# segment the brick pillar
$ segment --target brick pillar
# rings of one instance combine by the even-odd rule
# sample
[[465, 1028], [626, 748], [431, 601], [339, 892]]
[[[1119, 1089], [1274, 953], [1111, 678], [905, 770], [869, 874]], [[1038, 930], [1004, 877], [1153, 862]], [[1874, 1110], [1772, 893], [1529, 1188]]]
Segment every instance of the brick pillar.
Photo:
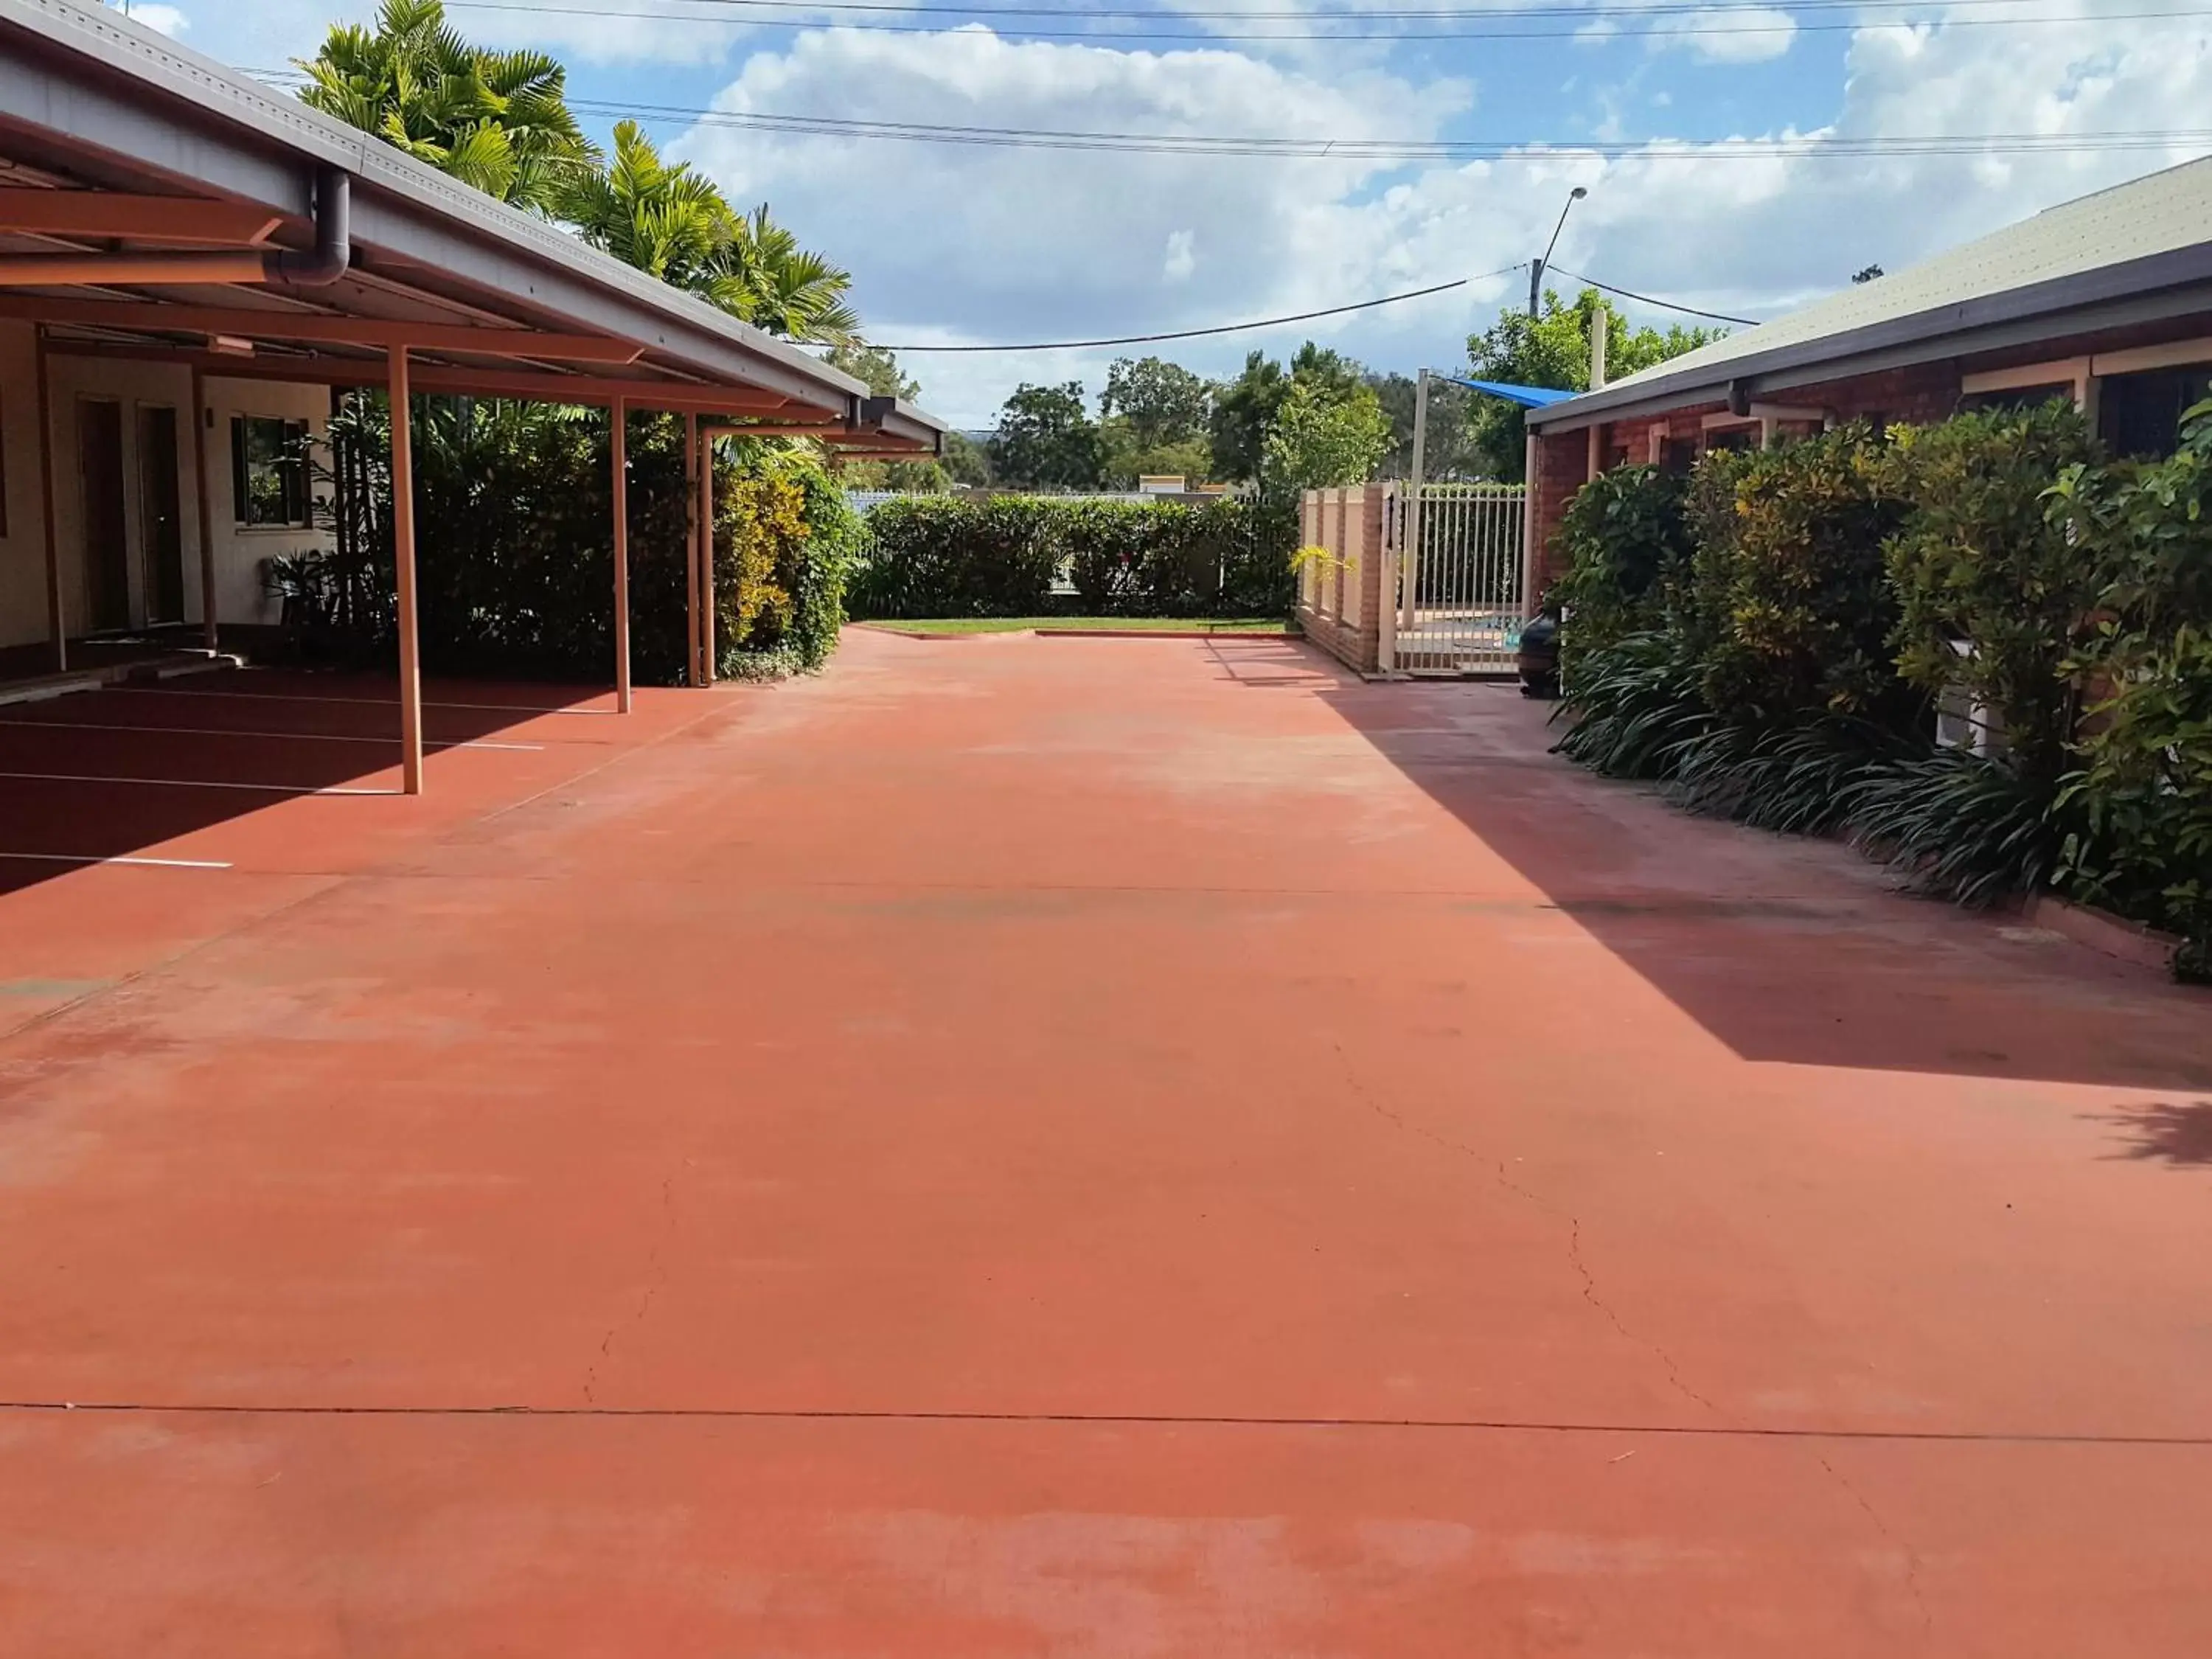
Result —
[[1356, 520], [1358, 561], [1355, 573], [1359, 592], [1358, 623], [1352, 665], [1363, 672], [1376, 672], [1380, 667], [1380, 638], [1383, 588], [1382, 577], [1387, 552], [1384, 517], [1385, 486], [1370, 483], [1357, 491]]
[[1589, 441], [1581, 431], [1541, 434], [1526, 505], [1530, 545], [1534, 553], [1531, 605], [1561, 569], [1553, 541], [1568, 504], [1584, 483]]

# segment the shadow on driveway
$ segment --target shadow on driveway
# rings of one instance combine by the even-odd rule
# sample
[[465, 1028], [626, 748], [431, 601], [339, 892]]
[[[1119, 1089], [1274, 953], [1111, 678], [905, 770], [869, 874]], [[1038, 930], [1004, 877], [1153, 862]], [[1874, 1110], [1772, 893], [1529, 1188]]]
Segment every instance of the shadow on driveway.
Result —
[[[1776, 836], [1677, 811], [1650, 789], [1597, 779], [1551, 753], [1550, 705], [1526, 701], [1511, 684], [1462, 682], [1364, 683], [1308, 647], [1238, 647], [1216, 653], [1224, 676], [1261, 690], [1296, 686], [1317, 695], [1395, 766], [1589, 933], [1744, 1060], [1785, 1064], [2047, 1080], [2191, 1092], [2212, 1089], [2212, 994], [2173, 984], [2001, 915], [1977, 915], [1899, 893], [1881, 868], [1835, 842]], [[2199, 1108], [2172, 1108], [2194, 1127], [2163, 1135], [2160, 1145], [2203, 1148], [2212, 1137]]]

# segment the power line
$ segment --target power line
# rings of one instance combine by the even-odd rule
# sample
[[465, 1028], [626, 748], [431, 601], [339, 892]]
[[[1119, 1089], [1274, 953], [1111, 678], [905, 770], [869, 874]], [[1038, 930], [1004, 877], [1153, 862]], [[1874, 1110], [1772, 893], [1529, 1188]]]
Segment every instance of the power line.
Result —
[[1631, 291], [1582, 275], [1554, 263], [1546, 269], [1606, 292], [1641, 303], [1727, 324], [1747, 326], [1758, 326], [1757, 320], [1715, 313]]
[[[1361, 8], [1355, 11], [1322, 12], [1311, 9], [1214, 10], [1182, 8], [1118, 8], [1037, 4], [975, 5], [926, 3], [920, 0], [684, 0], [684, 3], [748, 10], [954, 16], [968, 19], [1036, 16], [1075, 20], [1284, 21], [1310, 22], [1553, 17], [1586, 21], [1674, 15], [1762, 15], [1775, 11], [1849, 11], [1855, 15], [1874, 9], [1929, 9], [1938, 0], [1719, 0], [1714, 4], [1696, 0], [1662, 0], [1650, 5], [1553, 3], [1528, 5]], [[1941, 0], [1945, 9], [2034, 3], [2034, 0]]]
[[1262, 319], [1194, 329], [1092, 339], [1044, 343], [937, 345], [913, 344], [880, 346], [884, 350], [913, 353], [987, 353], [1082, 349], [1170, 341], [1252, 331], [1370, 309], [1454, 289], [1517, 270], [1528, 262], [1522, 261], [1478, 276], [1461, 279], [1363, 301]]
[[2119, 132], [1870, 136], [1853, 138], [1817, 135], [1781, 139], [1650, 139], [1601, 143], [1568, 139], [1419, 140], [1196, 134], [975, 126], [598, 101], [578, 99], [570, 106], [585, 112], [661, 117], [712, 126], [782, 132], [802, 136], [1024, 148], [1176, 154], [1403, 160], [1516, 159], [1528, 155], [1703, 159], [1820, 155], [2076, 153], [2165, 149], [2212, 143], [2212, 129], [2169, 129]]
[[[1562, 138], [1433, 140], [1070, 130], [921, 123], [572, 98], [569, 107], [579, 112], [828, 138], [1096, 152], [1403, 161], [1575, 158], [1715, 161], [1978, 155], [2077, 155], [2212, 147], [2212, 128], [2072, 132], [1840, 136], [1819, 134], [1779, 138], [1651, 138], [1601, 143]], [[307, 77], [291, 69], [249, 71], [272, 82], [296, 85]]]
[[[1435, 31], [1331, 27], [1259, 33], [1203, 30], [1009, 28], [1006, 34], [1024, 39], [1131, 42], [1195, 41], [1209, 43], [1310, 42], [1320, 40], [1539, 40], [1793, 34], [1800, 33], [1858, 32], [1869, 27], [1907, 27], [1905, 22], [1801, 23], [1790, 20], [1777, 23], [1716, 26], [1691, 23], [1640, 29], [1615, 29], [1601, 38], [1587, 33], [1587, 25], [1545, 30], [1453, 29]], [[750, 21], [729, 12], [642, 10], [585, 4], [546, 3], [544, 0], [447, 0], [449, 9], [614, 19], [628, 21], [676, 21], [726, 27]], [[2203, 8], [2148, 11], [2015, 17], [1950, 17], [1942, 21], [1943, 28], [2033, 27], [2040, 25], [2198, 18], [2208, 15]], [[947, 32], [943, 24], [883, 24], [839, 21], [827, 26], [837, 30], [937, 35]], [[1642, 9], [1594, 9], [1583, 15], [1593, 21], [1638, 15]], [[1317, 21], [1352, 21], [1348, 14], [1324, 14]], [[716, 4], [719, 0], [665, 0], [665, 3]], [[1562, 22], [1576, 15], [1561, 11]]]

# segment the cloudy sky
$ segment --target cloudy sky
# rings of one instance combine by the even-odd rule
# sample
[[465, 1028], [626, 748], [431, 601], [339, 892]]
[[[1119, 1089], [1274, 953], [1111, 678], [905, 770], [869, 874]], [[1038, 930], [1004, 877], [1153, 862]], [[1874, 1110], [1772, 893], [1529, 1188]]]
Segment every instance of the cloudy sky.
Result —
[[[1570, 216], [1554, 263], [1626, 289], [1735, 316], [1767, 317], [1832, 289], [1870, 262], [1892, 269], [2080, 193], [2212, 151], [2212, 16], [2201, 0], [1807, 0], [1795, 6], [1613, 0], [987, 0], [969, 8], [939, 0], [448, 0], [453, 21], [485, 43], [538, 45], [569, 62], [571, 94], [601, 135], [623, 112], [849, 268], [870, 337], [898, 346], [1066, 340], [1195, 328], [1329, 307], [1468, 276], [1466, 288], [1341, 319], [1153, 348], [1208, 374], [1230, 373], [1255, 345], [1281, 356], [1310, 335], [1384, 369], [1449, 366], [1527, 283], [1526, 264], [1577, 184], [1590, 191]], [[271, 70], [312, 52], [330, 20], [366, 20], [374, 0], [186, 0], [131, 7], [135, 15], [234, 65]], [[1115, 349], [904, 356], [933, 411], [981, 428], [1018, 381], [1082, 380], [1095, 396]], [[760, 117], [810, 118], [814, 131], [763, 126]], [[1113, 141], [1038, 141], [1035, 134], [1130, 135]], [[884, 137], [893, 125], [934, 131], [926, 140]]]

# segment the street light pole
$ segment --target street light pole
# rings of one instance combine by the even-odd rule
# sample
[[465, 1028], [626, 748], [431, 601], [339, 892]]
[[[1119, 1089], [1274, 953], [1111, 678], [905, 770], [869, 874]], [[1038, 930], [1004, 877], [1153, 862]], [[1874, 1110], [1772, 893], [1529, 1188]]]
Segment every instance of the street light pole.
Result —
[[1577, 185], [1572, 188], [1543, 256], [1533, 264], [1530, 281], [1528, 313], [1532, 322], [1539, 318], [1540, 288], [1543, 276], [1569, 212], [1575, 201], [1583, 198], [1588, 193], [1584, 187]]

